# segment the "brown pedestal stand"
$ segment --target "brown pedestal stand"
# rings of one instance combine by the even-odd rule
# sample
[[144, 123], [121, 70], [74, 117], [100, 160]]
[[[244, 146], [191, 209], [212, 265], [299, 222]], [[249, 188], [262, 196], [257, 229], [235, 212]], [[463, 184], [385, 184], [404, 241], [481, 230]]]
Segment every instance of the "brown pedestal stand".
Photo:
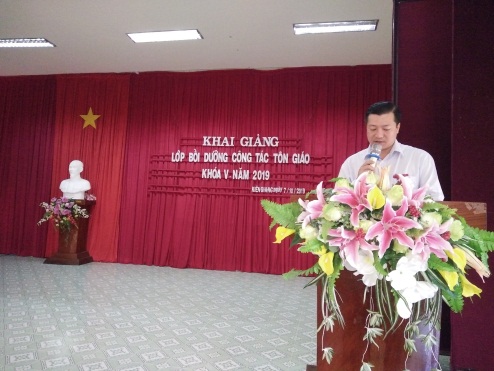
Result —
[[[365, 323], [367, 315], [368, 295], [366, 304], [363, 304], [365, 285], [355, 276], [350, 271], [344, 270], [338, 280], [338, 292], [341, 297], [341, 309], [345, 322], [344, 329], [337, 323], [332, 331], [327, 331], [322, 338], [321, 331], [317, 335], [317, 366], [307, 365], [306, 371], [324, 371], [341, 370], [356, 371], [360, 370], [362, 359], [367, 343], [363, 340], [365, 333]], [[420, 340], [416, 340], [417, 352], [412, 353], [406, 361], [406, 353], [404, 349], [404, 323], [394, 331], [387, 335], [385, 339], [381, 337], [375, 338], [379, 348], [374, 345], [370, 345], [363, 359], [374, 366], [373, 370], [380, 371], [399, 371], [405, 369], [405, 360], [408, 370], [430, 370], [435, 363], [434, 354], [439, 349], [429, 349], [424, 347]], [[334, 348], [334, 355], [330, 365], [322, 357], [322, 349], [328, 347]], [[322, 286], [318, 284], [317, 293], [317, 307], [321, 307]], [[426, 329], [421, 325], [421, 331], [426, 333], [432, 330], [435, 336], [439, 338], [439, 332], [434, 329]], [[318, 308], [317, 315], [317, 322], [322, 323], [322, 312]]]
[[[76, 221], [77, 227], [72, 227], [69, 231], [61, 230], [59, 232], [59, 242], [58, 251], [53, 255], [45, 260], [44, 264], [76, 265], [80, 265], [92, 262], [93, 259], [87, 250], [87, 239], [89, 219], [87, 218], [78, 218]], [[83, 208], [90, 214], [90, 209], [95, 205], [95, 201], [77, 200], [76, 203]]]

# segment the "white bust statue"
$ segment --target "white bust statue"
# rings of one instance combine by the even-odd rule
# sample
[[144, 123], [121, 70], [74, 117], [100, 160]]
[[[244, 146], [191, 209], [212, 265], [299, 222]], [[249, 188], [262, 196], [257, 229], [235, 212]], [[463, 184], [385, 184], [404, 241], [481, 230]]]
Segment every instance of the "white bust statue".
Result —
[[60, 190], [63, 192], [63, 196], [70, 199], [77, 199], [75, 200], [85, 199], [85, 192], [91, 189], [90, 182], [87, 180], [81, 178], [80, 174], [83, 170], [83, 163], [78, 160], [73, 160], [69, 165], [69, 169], [70, 179], [66, 179], [62, 181], [60, 185]]

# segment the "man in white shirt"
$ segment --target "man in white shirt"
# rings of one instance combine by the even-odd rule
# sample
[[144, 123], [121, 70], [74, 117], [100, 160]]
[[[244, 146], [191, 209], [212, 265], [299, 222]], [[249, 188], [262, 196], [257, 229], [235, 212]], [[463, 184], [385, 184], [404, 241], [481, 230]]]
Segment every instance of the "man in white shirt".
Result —
[[[401, 114], [398, 107], [393, 102], [379, 102], [370, 106], [366, 112], [365, 119], [367, 130], [367, 138], [370, 144], [376, 143], [381, 145], [379, 167], [389, 167], [390, 176], [397, 174], [407, 174], [413, 182], [415, 190], [427, 185], [427, 193], [436, 201], [444, 201], [444, 195], [438, 177], [434, 161], [430, 154], [421, 149], [402, 144], [396, 139], [400, 129]], [[347, 158], [340, 169], [339, 176], [346, 178], [353, 182], [362, 172], [374, 171], [376, 161], [365, 157], [369, 154], [369, 147], [359, 152]]]

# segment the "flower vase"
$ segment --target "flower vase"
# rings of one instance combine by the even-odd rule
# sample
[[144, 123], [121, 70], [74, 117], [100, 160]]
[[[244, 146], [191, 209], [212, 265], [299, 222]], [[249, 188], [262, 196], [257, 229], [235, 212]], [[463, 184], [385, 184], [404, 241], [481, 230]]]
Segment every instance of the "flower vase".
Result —
[[[404, 322], [394, 332], [390, 333], [383, 340], [383, 336], [376, 338], [377, 347], [373, 344], [369, 344], [364, 340], [368, 305], [369, 301], [369, 292], [364, 304], [364, 295], [365, 285], [349, 271], [343, 270], [337, 284], [337, 291], [341, 300], [340, 307], [345, 323], [343, 328], [336, 322], [332, 332], [329, 330], [323, 333], [322, 328], [317, 334], [317, 371], [348, 370], [346, 371], [360, 370], [363, 361], [373, 365], [372, 371], [400, 371], [405, 369], [416, 370], [428, 370], [436, 368], [439, 349], [438, 345], [430, 349], [425, 347], [419, 339], [414, 342], [418, 350], [408, 356], [404, 349]], [[322, 285], [319, 283], [317, 291], [317, 323], [320, 324], [323, 318], [321, 308]], [[334, 352], [331, 364], [323, 358], [323, 348], [332, 347]], [[432, 330], [429, 325], [421, 325], [421, 333], [427, 333]], [[439, 339], [439, 331], [433, 329], [435, 336]]]
[[[69, 228], [65, 228], [59, 229], [58, 248], [57, 253], [43, 261], [46, 264], [79, 265], [80, 265], [92, 262], [93, 260], [86, 248], [87, 242], [88, 229], [89, 219], [85, 218], [80, 218], [76, 219], [76, 225], [73, 225]], [[96, 202], [90, 201], [79, 200], [76, 202], [87, 209], [88, 209]]]

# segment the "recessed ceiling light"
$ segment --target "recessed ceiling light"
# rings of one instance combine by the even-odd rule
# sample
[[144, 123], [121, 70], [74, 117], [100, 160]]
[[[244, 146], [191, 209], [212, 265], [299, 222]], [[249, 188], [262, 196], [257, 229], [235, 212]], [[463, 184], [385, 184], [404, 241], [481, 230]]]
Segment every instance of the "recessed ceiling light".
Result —
[[55, 45], [43, 38], [10, 38], [8, 39], [0, 39], [0, 47], [10, 47], [14, 48], [23, 47], [55, 47]]
[[195, 30], [187, 30], [165, 31], [152, 32], [130, 33], [127, 34], [133, 41], [137, 43], [152, 42], [173, 41], [184, 40], [189, 40], [202, 39], [202, 37], [198, 30], [194, 29]]
[[334, 22], [312, 23], [304, 23], [294, 24], [293, 28], [296, 35], [306, 34], [323, 33], [341, 32], [368, 31], [372, 31], [376, 30], [377, 26], [378, 20], [362, 20], [358, 21], [338, 21]]

